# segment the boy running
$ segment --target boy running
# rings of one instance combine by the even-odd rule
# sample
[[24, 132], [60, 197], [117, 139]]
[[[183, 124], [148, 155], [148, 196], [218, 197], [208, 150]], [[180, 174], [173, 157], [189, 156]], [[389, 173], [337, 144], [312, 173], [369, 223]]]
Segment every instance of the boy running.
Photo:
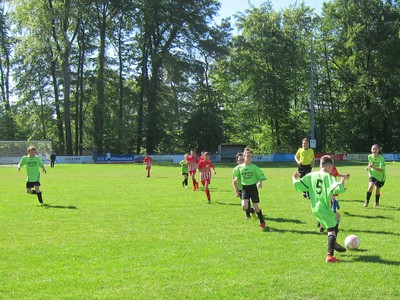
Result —
[[239, 181], [242, 185], [242, 190], [241, 194], [242, 204], [242, 208], [245, 212], [249, 209], [250, 201], [251, 200], [260, 222], [259, 228], [265, 229], [265, 223], [261, 208], [259, 206], [259, 194], [258, 189], [263, 187], [262, 186], [263, 181], [267, 179], [263, 172], [259, 167], [252, 163], [253, 159], [253, 150], [246, 148], [244, 152], [244, 162], [236, 167], [233, 176], [233, 185], [237, 196], [240, 197], [239, 188]]
[[[17, 169], [19, 172], [21, 167], [26, 166], [27, 173], [26, 192], [30, 194], [36, 194], [40, 205], [43, 205], [42, 193], [40, 190], [40, 172], [39, 168], [42, 168], [43, 172], [46, 173], [46, 170], [43, 163], [41, 158], [36, 155], [36, 148], [32, 146], [28, 146], [27, 151], [28, 155], [22, 157], [22, 158], [17, 166]], [[34, 190], [31, 189], [34, 188]]]
[[147, 177], [150, 177], [150, 172], [153, 161], [152, 157], [150, 157], [146, 152], [143, 162], [146, 165]]
[[211, 170], [213, 170], [215, 175], [216, 173], [214, 166], [210, 160], [210, 156], [208, 152], [204, 152], [203, 157], [203, 159], [199, 161], [198, 168], [200, 172], [201, 180], [202, 185], [204, 186], [204, 190], [206, 194], [207, 198], [207, 204], [211, 203], [211, 200], [209, 186], [211, 182]]
[[326, 259], [326, 263], [332, 263], [341, 262], [341, 260], [336, 259], [334, 256], [334, 251], [343, 252], [347, 250], [337, 243], [338, 226], [339, 224], [335, 214], [331, 208], [331, 201], [332, 195], [342, 193], [345, 191], [344, 186], [345, 177], [341, 177], [341, 181], [337, 182], [335, 178], [330, 173], [334, 165], [333, 159], [330, 156], [326, 155], [320, 158], [320, 171], [310, 173], [301, 178], [299, 172], [297, 171], [293, 174], [292, 179], [296, 191], [305, 192], [309, 192], [310, 198], [311, 210], [316, 218], [324, 228], [327, 228], [328, 238], [328, 249]]
[[384, 186], [386, 178], [385, 165], [385, 160], [382, 153], [380, 146], [375, 143], [371, 148], [371, 153], [368, 157], [368, 165], [366, 169], [368, 171], [369, 179], [368, 187], [366, 195], [366, 200], [364, 203], [364, 207], [368, 207], [369, 202], [375, 185], [376, 186], [375, 197], [375, 202], [374, 206], [379, 206], [380, 196], [381, 195], [380, 190]]
[[182, 182], [182, 186], [185, 187], [189, 186], [188, 185], [188, 165], [186, 159], [188, 155], [186, 154], [184, 154], [184, 159], [179, 163], [181, 167], [181, 174], [183, 175], [184, 179]]
[[189, 175], [191, 176], [193, 185], [193, 191], [197, 190], [198, 188], [198, 183], [195, 178], [197, 167], [198, 167], [199, 159], [197, 158], [195, 150], [190, 150], [190, 155], [187, 156], [186, 159], [188, 166]]

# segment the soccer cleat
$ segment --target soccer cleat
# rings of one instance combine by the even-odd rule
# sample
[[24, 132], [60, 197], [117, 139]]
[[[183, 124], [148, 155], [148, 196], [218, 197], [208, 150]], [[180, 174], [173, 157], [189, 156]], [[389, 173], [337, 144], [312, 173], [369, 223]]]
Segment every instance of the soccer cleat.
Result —
[[346, 248], [342, 246], [338, 243], [336, 242], [334, 247], [335, 251], [342, 252], [346, 252]]
[[343, 262], [345, 261], [337, 259], [333, 256], [329, 255], [326, 257], [326, 263], [336, 263]]
[[259, 227], [262, 229], [263, 229], [267, 226], [266, 225], [263, 221], [263, 223], [260, 223]]
[[375, 202], [374, 206], [377, 207], [375, 206], [379, 206], [379, 202]]
[[369, 202], [370, 201], [365, 201], [363, 206], [366, 207], [368, 206]]

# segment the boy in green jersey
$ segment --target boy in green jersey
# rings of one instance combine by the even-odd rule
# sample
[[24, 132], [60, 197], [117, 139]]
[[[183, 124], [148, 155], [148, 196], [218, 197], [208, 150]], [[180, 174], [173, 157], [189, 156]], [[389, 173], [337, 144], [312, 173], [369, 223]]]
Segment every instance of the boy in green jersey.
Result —
[[[236, 155], [236, 159], [237, 165], [233, 170], [233, 177], [232, 184], [235, 189], [235, 181], [234, 183], [235, 175], [236, 171], [240, 164], [244, 163], [244, 161], [243, 152], [238, 152]], [[251, 206], [251, 203], [249, 202], [248, 208], [245, 213], [246, 213], [246, 219], [250, 219], [253, 214], [254, 219], [257, 218], [254, 210]], [[236, 193], [237, 197], [241, 199], [242, 191], [242, 185], [240, 181], [237, 181], [237, 185], [238, 193]]]
[[[24, 156], [21, 160], [17, 166], [18, 172], [22, 166], [26, 166], [27, 174], [26, 191], [30, 194], [36, 194], [39, 202], [42, 206], [43, 204], [42, 194], [40, 190], [40, 172], [39, 168], [42, 168], [43, 172], [46, 173], [46, 170], [42, 161], [40, 157], [36, 156], [36, 147], [28, 146], [27, 151], [28, 155]], [[34, 188], [34, 190], [31, 189]]]
[[188, 155], [186, 153], [184, 156], [184, 159], [179, 163], [181, 167], [181, 174], [183, 175], [184, 179], [182, 182], [182, 186], [185, 187], [189, 186], [188, 185], [188, 164], [186, 160], [186, 159]]
[[301, 178], [300, 177], [300, 173], [297, 171], [293, 174], [292, 179], [296, 191], [305, 192], [303, 191], [309, 192], [311, 208], [312, 212], [320, 224], [325, 228], [327, 228], [328, 238], [328, 249], [326, 258], [326, 262], [341, 262], [334, 257], [334, 251], [343, 252], [347, 250], [337, 243], [338, 226], [339, 224], [335, 214], [332, 210], [331, 205], [331, 199], [333, 194], [343, 193], [345, 190], [344, 185], [345, 177], [341, 177], [341, 181], [337, 182], [335, 178], [330, 174], [334, 166], [333, 160], [330, 156], [326, 155], [320, 158], [320, 171], [310, 173]]
[[262, 211], [259, 206], [259, 196], [258, 189], [263, 187], [262, 186], [263, 181], [267, 179], [263, 172], [259, 167], [252, 163], [253, 157], [253, 153], [251, 149], [246, 148], [244, 152], [244, 161], [242, 164], [238, 165], [233, 174], [233, 185], [236, 193], [238, 197], [240, 196], [239, 189], [239, 181], [242, 185], [242, 190], [241, 194], [242, 204], [242, 208], [245, 212], [249, 209], [250, 205], [250, 199], [252, 202], [254, 207], [254, 211], [256, 212], [260, 222], [259, 228], [265, 229], [265, 223]]
[[380, 190], [384, 185], [386, 177], [385, 166], [385, 160], [382, 154], [381, 149], [378, 144], [374, 144], [371, 148], [371, 153], [368, 157], [368, 165], [366, 169], [369, 174], [369, 182], [368, 189], [366, 195], [366, 200], [364, 204], [364, 208], [368, 206], [375, 184], [376, 187], [375, 196], [375, 202], [374, 206], [379, 206], [380, 196]]

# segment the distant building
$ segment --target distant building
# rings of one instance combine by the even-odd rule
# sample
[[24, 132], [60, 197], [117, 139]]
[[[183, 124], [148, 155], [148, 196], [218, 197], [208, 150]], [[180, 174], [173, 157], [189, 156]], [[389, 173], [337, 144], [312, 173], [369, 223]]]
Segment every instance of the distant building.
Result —
[[233, 143], [223, 143], [225, 144], [220, 144], [218, 147], [218, 151], [220, 155], [221, 159], [221, 162], [235, 162], [236, 160], [236, 154], [239, 152], [243, 152], [243, 151], [246, 146], [245, 144]]

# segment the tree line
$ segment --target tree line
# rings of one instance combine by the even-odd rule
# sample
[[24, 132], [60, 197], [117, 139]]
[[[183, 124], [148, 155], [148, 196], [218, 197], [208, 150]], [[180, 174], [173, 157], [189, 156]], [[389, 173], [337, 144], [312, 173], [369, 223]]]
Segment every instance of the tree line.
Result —
[[[243, 143], [262, 153], [292, 152], [299, 147], [302, 138], [310, 135], [310, 112], [315, 111], [315, 135], [318, 151], [335, 152], [367, 152], [374, 143], [380, 144], [385, 151], [398, 152], [400, 145], [400, 8], [396, 0], [340, 0], [326, 1], [319, 16], [302, 2], [276, 12], [268, 0], [259, 7], [250, 6], [247, 10], [216, 23], [221, 3], [216, 0], [16, 0], [0, 2], [0, 140], [51, 140], [58, 154], [79, 155], [88, 151], [123, 153], [182, 153], [191, 148], [216, 152], [220, 143]], [[313, 110], [310, 101], [311, 87], [313, 92]]]

